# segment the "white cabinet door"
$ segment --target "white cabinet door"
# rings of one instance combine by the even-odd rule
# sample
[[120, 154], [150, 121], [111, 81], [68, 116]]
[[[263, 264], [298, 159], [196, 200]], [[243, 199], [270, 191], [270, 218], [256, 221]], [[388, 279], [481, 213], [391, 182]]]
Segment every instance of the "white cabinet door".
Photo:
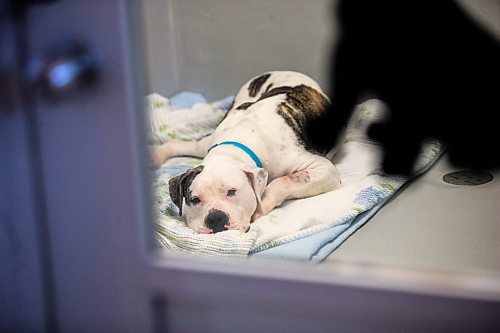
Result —
[[[145, 142], [142, 126], [142, 99], [141, 56], [135, 2], [120, 0], [65, 1], [32, 7], [26, 17], [29, 59], [60, 60], [60, 54], [51, 54], [49, 50], [76, 42], [86, 46], [98, 69], [96, 85], [56, 99], [44, 96], [36, 89], [29, 90], [23, 107], [25, 112], [2, 113], [0, 144], [2, 179], [2, 214], [2, 228], [1, 235], [2, 264], [9, 265], [1, 282], [4, 305], [0, 303], [6, 331], [93, 332], [392, 332], [485, 331], [499, 327], [500, 304], [478, 288], [461, 289], [464, 285], [447, 283], [449, 276], [343, 264], [327, 268], [305, 264], [275, 261], [225, 262], [156, 256], [153, 252]], [[66, 79], [65, 73], [55, 71], [53, 85]], [[457, 276], [458, 282], [469, 281]]]

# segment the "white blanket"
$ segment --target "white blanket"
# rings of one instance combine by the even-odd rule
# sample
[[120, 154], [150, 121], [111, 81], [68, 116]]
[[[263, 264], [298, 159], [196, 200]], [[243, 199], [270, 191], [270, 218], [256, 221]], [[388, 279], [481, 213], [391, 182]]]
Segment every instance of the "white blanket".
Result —
[[[353, 115], [349, 124], [345, 141], [332, 160], [336, 165], [340, 173], [342, 186], [337, 190], [309, 198], [288, 201], [265, 216], [254, 222], [247, 234], [236, 231], [226, 231], [215, 234], [197, 234], [186, 226], [184, 217], [179, 217], [177, 208], [172, 202], [168, 194], [168, 180], [190, 168], [199, 164], [200, 160], [192, 158], [176, 158], [168, 161], [158, 170], [152, 173], [154, 193], [155, 220], [157, 244], [162, 251], [231, 258], [242, 258], [287, 244], [287, 248], [304, 239], [325, 243], [345, 238], [347, 232], [353, 233], [360, 221], [357, 217], [370, 215], [366, 213], [373, 209], [373, 214], [384, 201], [395, 193], [407, 179], [401, 177], [387, 176], [380, 170], [381, 148], [367, 137], [366, 130], [370, 123], [381, 120], [384, 115], [383, 104], [377, 100], [369, 100], [359, 105]], [[176, 124], [168, 124], [169, 117], [162, 117], [166, 124], [157, 128], [164, 128], [163, 134], [152, 133], [155, 142], [175, 137], [196, 139], [209, 134], [222, 118], [224, 111], [220, 107], [221, 103], [196, 105], [192, 109], [168, 111], [176, 120]], [[421, 171], [432, 163], [441, 152], [441, 145], [437, 142], [428, 142], [423, 146], [421, 155], [415, 166], [415, 172]], [[317, 244], [313, 252], [317, 252], [324, 244]], [[280, 257], [287, 257], [287, 251], [280, 251]], [[329, 237], [310, 237], [323, 233]], [[292, 250], [289, 257], [293, 257]]]

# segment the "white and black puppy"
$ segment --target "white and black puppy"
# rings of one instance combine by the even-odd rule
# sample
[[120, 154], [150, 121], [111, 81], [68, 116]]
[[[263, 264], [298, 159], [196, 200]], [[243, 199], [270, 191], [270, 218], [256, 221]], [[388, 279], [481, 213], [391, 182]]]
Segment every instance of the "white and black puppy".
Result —
[[248, 81], [237, 93], [232, 107], [225, 118], [211, 135], [196, 142], [174, 140], [153, 148], [151, 152], [152, 167], [158, 167], [169, 158], [177, 156], [192, 156], [204, 158], [201, 165], [171, 179], [169, 183], [170, 195], [181, 216], [184, 201], [188, 226], [199, 233], [214, 233], [226, 230], [248, 231], [251, 222], [268, 213], [288, 199], [311, 197], [340, 187], [340, 178], [336, 168], [329, 159], [309, 145], [304, 130], [306, 122], [319, 116], [326, 111], [329, 101], [316, 82], [304, 74], [287, 71], [276, 71], [263, 74]]

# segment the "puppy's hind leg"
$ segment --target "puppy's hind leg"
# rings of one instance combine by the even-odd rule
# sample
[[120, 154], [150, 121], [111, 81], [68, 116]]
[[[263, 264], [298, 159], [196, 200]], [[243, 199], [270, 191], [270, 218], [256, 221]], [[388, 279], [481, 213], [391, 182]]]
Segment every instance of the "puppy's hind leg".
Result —
[[211, 136], [207, 136], [197, 141], [187, 141], [175, 140], [169, 141], [161, 145], [153, 146], [150, 147], [150, 165], [151, 169], [157, 169], [167, 160], [174, 157], [185, 156], [203, 158], [206, 154], [211, 142]]
[[309, 197], [330, 191], [340, 187], [340, 177], [336, 167], [326, 158], [319, 156], [315, 156], [311, 163], [305, 168], [275, 179], [267, 186], [262, 197], [262, 203], [260, 208], [254, 214], [252, 218], [253, 221], [262, 216], [266, 215], [276, 207], [282, 204], [285, 200], [303, 198]]

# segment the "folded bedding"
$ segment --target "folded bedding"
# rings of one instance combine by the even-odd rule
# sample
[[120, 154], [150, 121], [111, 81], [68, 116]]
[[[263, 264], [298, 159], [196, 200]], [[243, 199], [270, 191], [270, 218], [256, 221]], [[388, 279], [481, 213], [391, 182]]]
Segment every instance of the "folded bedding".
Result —
[[[213, 234], [199, 234], [186, 226], [184, 216], [179, 217], [177, 208], [170, 198], [168, 191], [168, 180], [201, 163], [200, 159], [184, 157], [170, 159], [159, 169], [151, 172], [153, 191], [154, 222], [157, 248], [165, 253], [183, 253], [188, 255], [209, 256], [224, 258], [273, 257], [322, 261], [346, 239], [365, 223], [410, 179], [427, 170], [440, 155], [443, 149], [438, 141], [426, 142], [414, 167], [414, 175], [408, 178], [388, 175], [381, 170], [381, 148], [366, 135], [367, 127], [374, 122], [380, 121], [386, 116], [382, 101], [372, 99], [358, 105], [348, 125], [345, 139], [332, 159], [339, 171], [342, 183], [339, 189], [309, 198], [287, 201], [253, 223], [247, 234], [233, 229]], [[222, 119], [232, 103], [232, 96], [210, 104], [197, 97], [195, 103], [180, 103], [184, 108], [172, 108], [171, 99], [153, 93], [146, 98], [150, 128], [149, 137], [151, 144], [159, 144], [172, 139], [195, 140], [210, 134]]]

